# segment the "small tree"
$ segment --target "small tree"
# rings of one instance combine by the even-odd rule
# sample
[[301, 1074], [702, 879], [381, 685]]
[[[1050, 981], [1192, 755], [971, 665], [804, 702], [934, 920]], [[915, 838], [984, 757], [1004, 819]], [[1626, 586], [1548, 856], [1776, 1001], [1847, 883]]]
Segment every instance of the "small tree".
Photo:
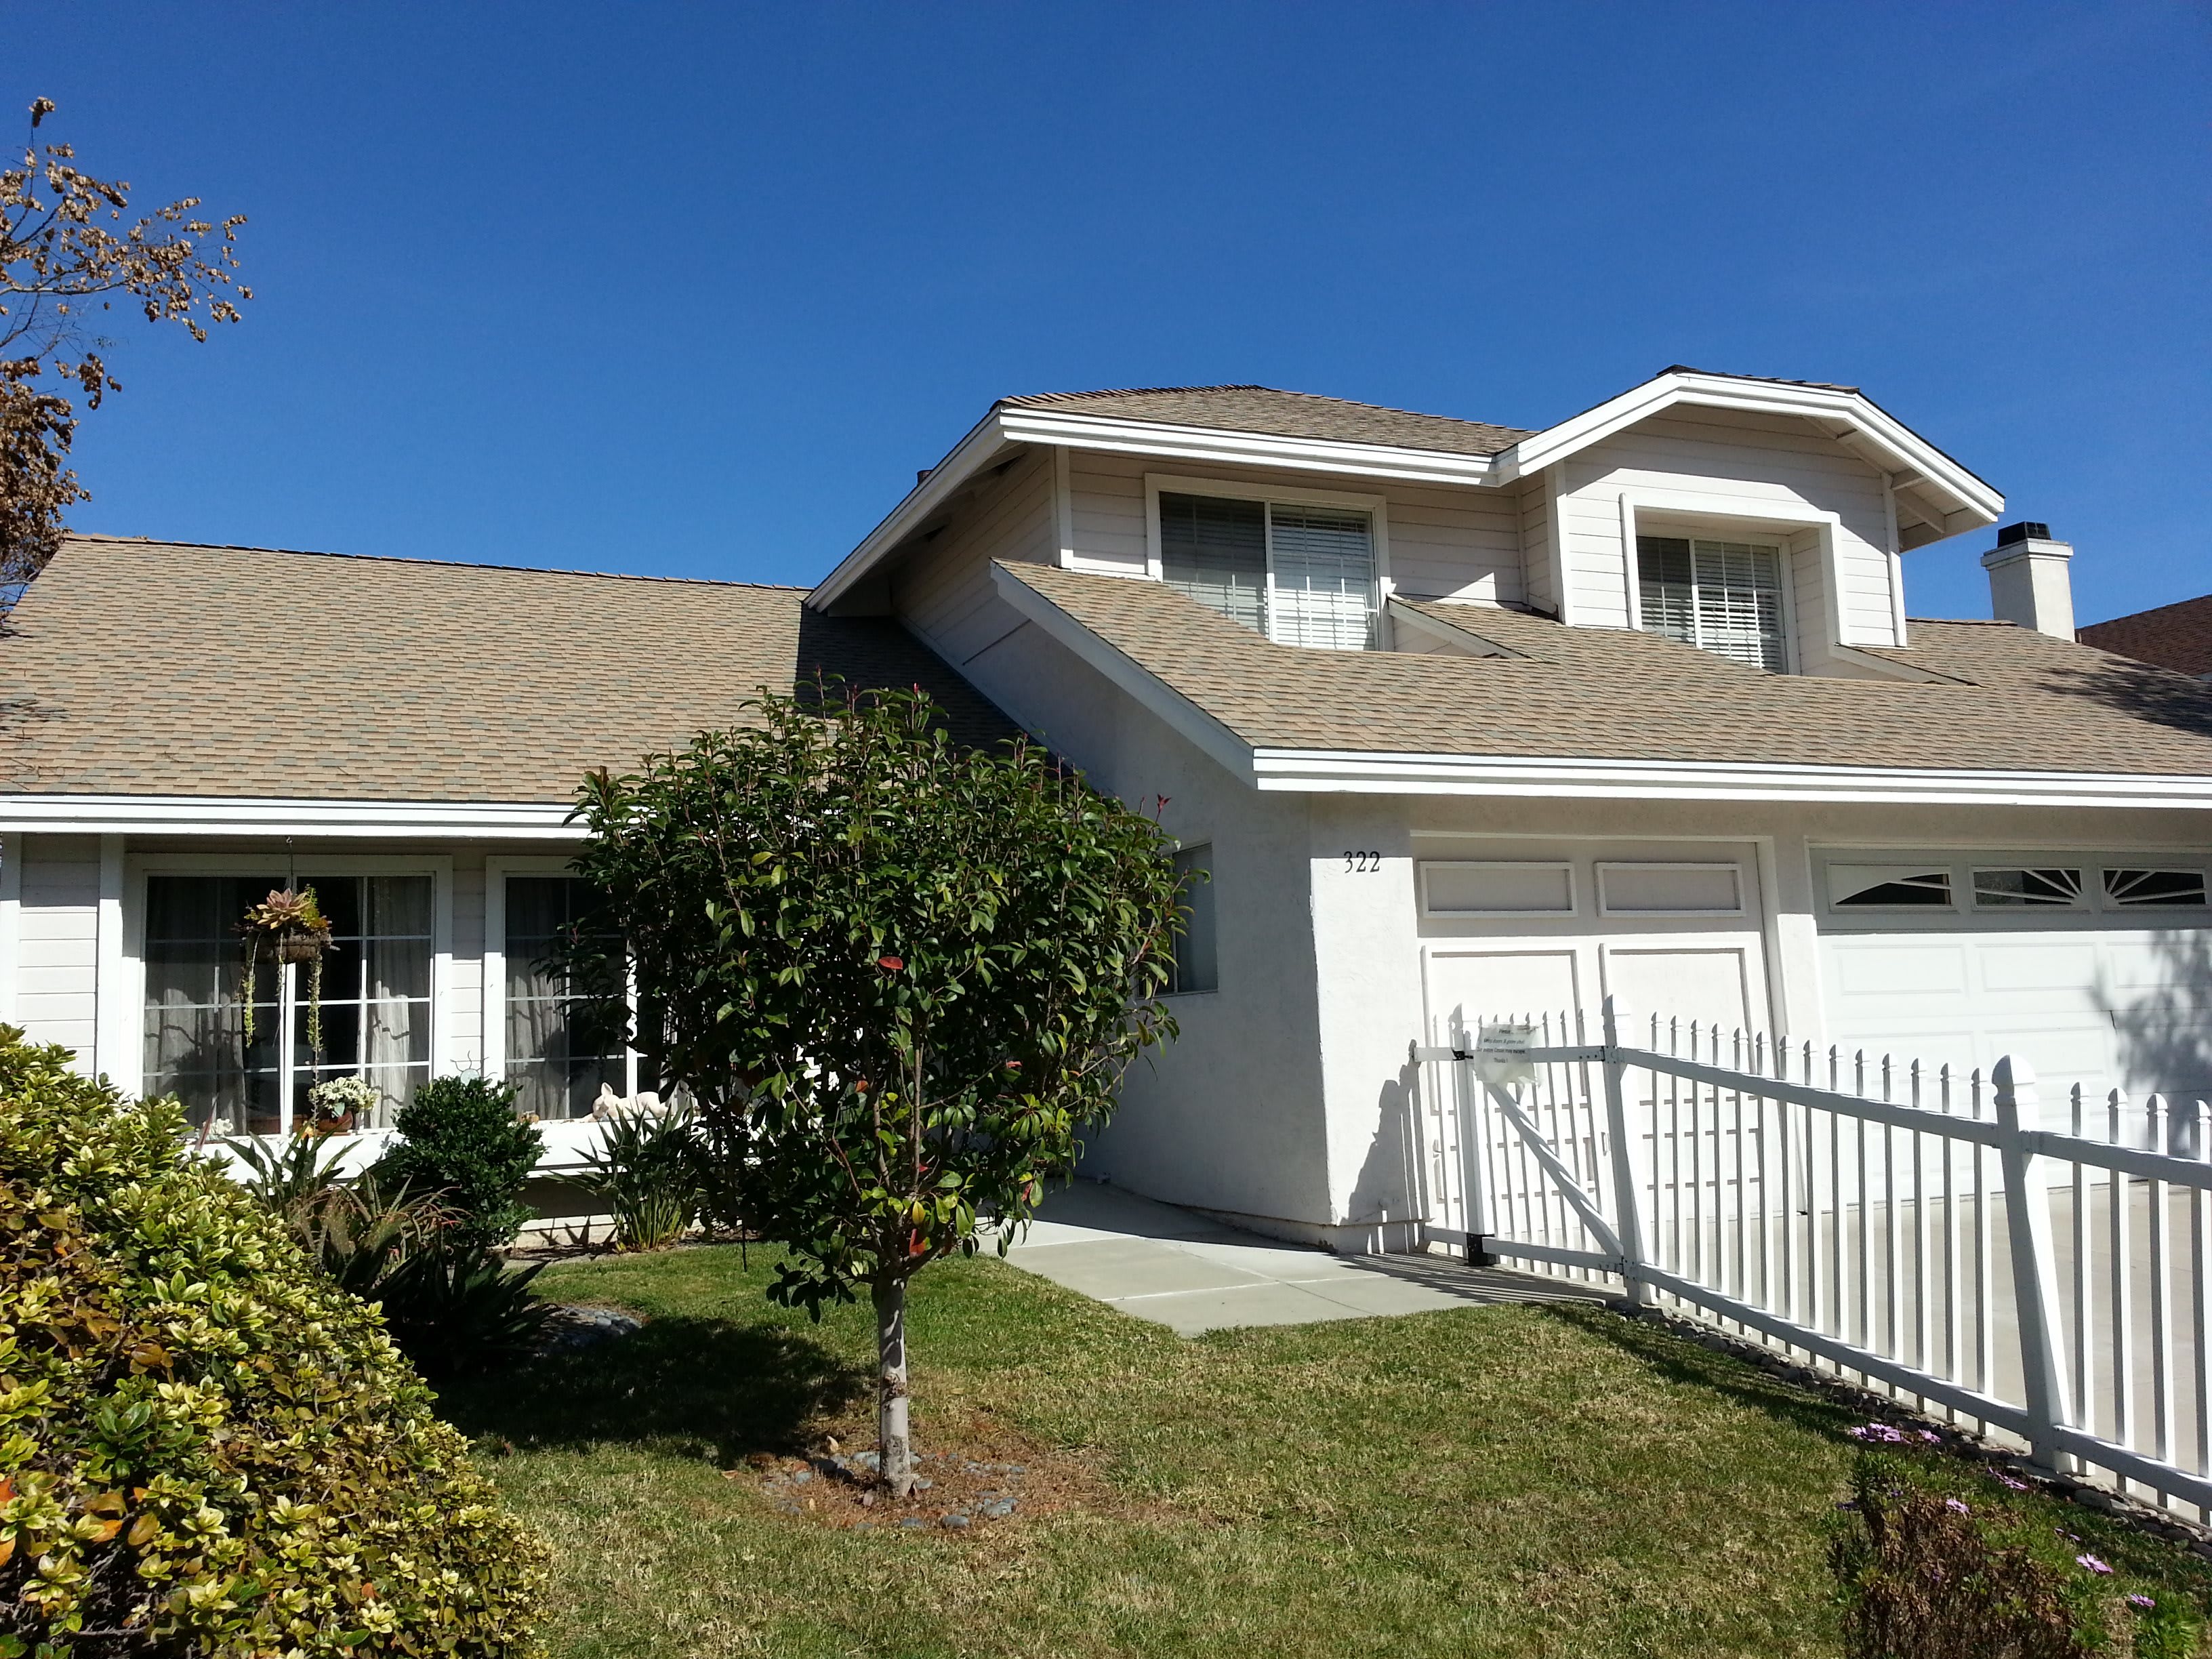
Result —
[[[1031, 1217], [1050, 1176], [1071, 1169], [1085, 1132], [1106, 1120], [1123, 1066], [1176, 1030], [1157, 998], [1169, 975], [1177, 884], [1163, 832], [1022, 741], [979, 753], [951, 741], [934, 704], [919, 690], [759, 700], [757, 727], [703, 734], [685, 751], [651, 758], [638, 775], [590, 779], [579, 809], [591, 832], [576, 866], [599, 893], [634, 970], [641, 1039], [665, 1079], [693, 1091], [718, 1207], [788, 1250], [769, 1296], [812, 1313], [866, 1286], [877, 1316], [880, 1471], [899, 1497], [913, 1485], [904, 1316], [908, 1281], [934, 1259], [976, 1250], [981, 1226]], [[619, 966], [603, 949], [578, 965], [607, 993]]]
[[[124, 226], [131, 185], [93, 177], [76, 167], [71, 145], [38, 145], [34, 137], [26, 142], [18, 166], [0, 169], [0, 612], [52, 556], [61, 540], [63, 512], [90, 496], [65, 464], [78, 418], [70, 398], [41, 385], [46, 376], [82, 393], [88, 409], [97, 410], [106, 392], [120, 389], [104, 357], [110, 345], [94, 325], [119, 297], [151, 322], [173, 322], [203, 342], [211, 324], [239, 321], [237, 301], [252, 296], [236, 279], [235, 236], [243, 216], [216, 222], [198, 217], [199, 198], [184, 198]], [[57, 106], [41, 97], [29, 107], [33, 131]]]

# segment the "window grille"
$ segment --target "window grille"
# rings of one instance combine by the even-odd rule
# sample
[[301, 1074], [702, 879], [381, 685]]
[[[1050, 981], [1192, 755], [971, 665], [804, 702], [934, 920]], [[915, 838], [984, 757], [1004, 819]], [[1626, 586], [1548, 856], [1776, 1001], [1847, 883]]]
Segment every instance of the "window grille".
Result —
[[1378, 600], [1371, 520], [1366, 513], [1341, 509], [1163, 493], [1159, 497], [1162, 575], [1166, 585], [1281, 644], [1350, 650], [1370, 648], [1375, 644]]
[[2102, 872], [2104, 890], [2109, 904], [2115, 908], [2204, 908], [2207, 903], [2207, 879], [2203, 871], [2109, 868]]
[[1832, 908], [1949, 908], [1953, 903], [1951, 874], [1948, 869], [1908, 866], [1852, 866], [1835, 865], [1829, 869]]
[[1637, 538], [1643, 629], [1728, 658], [1778, 673], [1786, 670], [1779, 550], [1755, 544], [1701, 539], [1644, 536]]
[[1985, 869], [1977, 867], [1972, 873], [1974, 905], [1978, 908], [2079, 908], [2083, 904], [2085, 890], [2082, 872], [2069, 868], [2014, 868]]
[[621, 1031], [612, 1029], [605, 1010], [579, 998], [551, 958], [564, 938], [586, 921], [590, 908], [589, 888], [573, 876], [516, 876], [506, 878], [504, 954], [507, 1080], [517, 1086], [516, 1110], [552, 1121], [588, 1115], [603, 1085], [628, 1094], [628, 1056]]

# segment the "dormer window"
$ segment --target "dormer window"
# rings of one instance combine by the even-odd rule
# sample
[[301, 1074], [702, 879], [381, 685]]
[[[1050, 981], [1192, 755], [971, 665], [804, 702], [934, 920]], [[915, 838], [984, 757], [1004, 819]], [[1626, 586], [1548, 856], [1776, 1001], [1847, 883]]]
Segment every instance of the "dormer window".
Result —
[[1639, 535], [1637, 543], [1643, 629], [1769, 672], [1784, 672], [1787, 667], [1779, 548], [1751, 543]]
[[1372, 517], [1364, 510], [1322, 505], [1185, 494], [1162, 489], [1158, 495], [1160, 576], [1167, 585], [1280, 644], [1349, 650], [1374, 648], [1379, 599]]

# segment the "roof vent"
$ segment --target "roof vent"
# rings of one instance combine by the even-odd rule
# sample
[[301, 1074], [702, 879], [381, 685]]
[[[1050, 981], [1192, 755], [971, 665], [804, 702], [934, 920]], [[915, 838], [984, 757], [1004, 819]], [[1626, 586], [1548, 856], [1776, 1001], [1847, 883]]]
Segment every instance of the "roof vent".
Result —
[[2070, 642], [2076, 636], [2069, 567], [2073, 550], [2069, 544], [2051, 539], [2046, 524], [2022, 521], [2000, 530], [1996, 545], [1981, 557], [1989, 576], [1994, 617]]

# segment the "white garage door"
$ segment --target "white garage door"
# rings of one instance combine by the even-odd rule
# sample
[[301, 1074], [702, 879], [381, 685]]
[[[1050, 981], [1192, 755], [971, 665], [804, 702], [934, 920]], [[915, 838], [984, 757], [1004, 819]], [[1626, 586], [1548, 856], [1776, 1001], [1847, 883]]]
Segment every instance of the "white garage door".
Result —
[[[2118, 1086], [2137, 1098], [2153, 1091], [2191, 1096], [2212, 1092], [2212, 939], [2199, 871], [2171, 872], [2181, 879], [2148, 889], [2164, 902], [2132, 907], [2124, 901], [2144, 860], [1959, 859], [1948, 854], [1914, 862], [1856, 853], [1829, 859], [1822, 945], [1824, 994], [1830, 1039], [1845, 1048], [1985, 1071], [2005, 1054], [2028, 1060], [2042, 1084], [2045, 1121], [2063, 1122], [2067, 1090], [2077, 1083], [2094, 1098]], [[1854, 894], [1869, 892], [1888, 903], [1850, 903]]]

